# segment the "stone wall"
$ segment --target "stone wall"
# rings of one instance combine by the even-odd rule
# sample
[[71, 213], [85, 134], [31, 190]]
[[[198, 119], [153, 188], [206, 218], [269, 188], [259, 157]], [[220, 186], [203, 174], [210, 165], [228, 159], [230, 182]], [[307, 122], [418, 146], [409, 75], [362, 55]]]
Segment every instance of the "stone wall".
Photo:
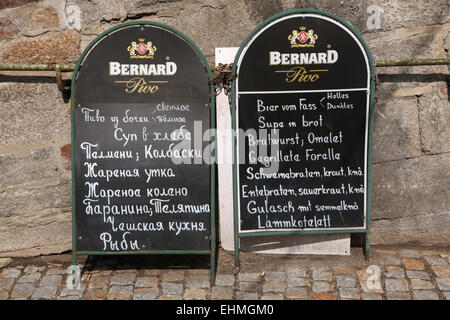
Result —
[[[350, 22], [362, 35], [369, 46], [376, 61], [395, 59], [442, 58], [449, 56], [450, 9], [447, 0], [349, 0], [343, 1], [307, 0], [44, 0], [0, 0], [0, 63], [27, 64], [48, 63], [73, 64], [85, 46], [99, 34], [114, 25], [133, 20], [150, 20], [164, 23], [180, 30], [197, 43], [210, 62], [214, 63], [214, 47], [238, 47], [248, 34], [265, 19], [284, 10], [310, 7], [329, 11]], [[373, 244], [413, 244], [449, 246], [450, 241], [450, 109], [448, 89], [449, 71], [448, 66], [379, 68], [375, 110], [371, 236]], [[68, 99], [58, 91], [53, 73], [20, 73], [2, 72], [0, 78], [0, 256], [36, 255], [71, 250], [70, 112]]]

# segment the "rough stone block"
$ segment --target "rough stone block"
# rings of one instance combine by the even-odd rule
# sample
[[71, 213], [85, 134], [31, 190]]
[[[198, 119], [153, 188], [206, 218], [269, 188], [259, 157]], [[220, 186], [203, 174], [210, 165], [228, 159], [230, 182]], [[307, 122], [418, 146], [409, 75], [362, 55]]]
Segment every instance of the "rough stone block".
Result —
[[286, 297], [290, 299], [308, 299], [308, 293], [306, 288], [295, 288], [291, 287], [286, 290]]
[[210, 280], [209, 276], [205, 275], [192, 275], [188, 278], [187, 283], [187, 287], [190, 288], [210, 288]]
[[[0, 146], [9, 146], [7, 150], [0, 148], [0, 154], [10, 153], [15, 151], [23, 153], [29, 153], [32, 145], [29, 143], [36, 143], [56, 141], [64, 141], [64, 144], [70, 143], [70, 110], [68, 104], [64, 104], [59, 98], [61, 94], [54, 83], [19, 82], [19, 83], [1, 81], [0, 84], [0, 100], [2, 103], [0, 106], [0, 111], [3, 116], [0, 128], [1, 139]], [[10, 146], [19, 145], [15, 150]], [[26, 123], [26, 126], [21, 124]]]
[[450, 277], [446, 277], [448, 278], [436, 278], [436, 281], [440, 290], [443, 291], [450, 291]]
[[407, 277], [411, 279], [417, 279], [426, 280], [430, 280], [430, 277], [428, 273], [423, 271], [413, 271], [407, 270], [406, 273]]
[[33, 293], [36, 289], [35, 285], [30, 283], [21, 283], [23, 284], [18, 284], [16, 285], [11, 293], [11, 297], [12, 299], [17, 298], [29, 298]]
[[257, 293], [249, 292], [243, 292], [240, 291], [236, 292], [236, 300], [256, 300], [258, 298]]
[[49, 33], [30, 38], [22, 37], [11, 41], [3, 51], [0, 61], [7, 64], [63, 64], [74, 63], [78, 58], [80, 50], [80, 34], [74, 30], [70, 30], [58, 33]]
[[215, 280], [215, 285], [218, 286], [233, 286], [235, 282], [235, 278], [234, 275], [221, 274], [217, 274]]
[[186, 289], [183, 295], [183, 299], [188, 300], [205, 300], [206, 298], [207, 293], [206, 290], [202, 289], [194, 288], [196, 289]]
[[171, 295], [181, 295], [183, 292], [184, 288], [183, 284], [173, 283], [167, 282], [163, 282], [162, 285], [162, 289], [163, 293]]
[[140, 277], [136, 280], [135, 287], [138, 288], [157, 288], [159, 279], [156, 277]]
[[338, 288], [339, 287], [349, 287], [351, 288], [356, 287], [356, 280], [353, 275], [336, 275], [336, 280]]
[[230, 287], [214, 286], [211, 291], [211, 299], [224, 300], [229, 300], [233, 299], [234, 290]]
[[286, 279], [286, 274], [283, 272], [279, 272], [269, 271], [265, 273], [265, 281], [269, 282], [276, 281], [285, 281]]
[[385, 275], [387, 278], [391, 278], [402, 279], [405, 277], [405, 272], [403, 268], [395, 266], [386, 266], [385, 268], [386, 270]]
[[286, 289], [288, 284], [276, 282], [267, 282], [263, 284], [263, 291], [264, 293], [271, 292], [284, 292]]
[[386, 279], [385, 281], [385, 285], [386, 291], [390, 292], [394, 291], [395, 292], [403, 292], [408, 291], [408, 283], [405, 281], [407, 280], [395, 279]]
[[247, 282], [243, 281], [239, 283], [239, 289], [240, 291], [255, 292], [258, 290], [258, 283], [256, 282]]
[[439, 300], [439, 297], [437, 293], [433, 291], [429, 290], [414, 290], [413, 294], [414, 300]]
[[314, 293], [318, 293], [327, 292], [331, 291], [332, 287], [330, 283], [321, 281], [314, 281], [312, 287], [313, 294]]
[[429, 94], [419, 97], [419, 111], [421, 139], [422, 150], [427, 154], [435, 154], [449, 152], [450, 150], [450, 130], [448, 130], [450, 123], [450, 103], [446, 95], [441, 97], [437, 94]]
[[110, 282], [111, 285], [117, 285], [122, 286], [129, 285], [133, 285], [136, 277], [136, 274], [134, 273], [126, 273], [122, 274], [117, 274], [111, 277]]
[[431, 268], [436, 275], [437, 277], [442, 278], [450, 277], [450, 265], [442, 265], [437, 266], [432, 266]]
[[134, 294], [133, 299], [136, 300], [155, 300], [159, 294], [159, 290], [156, 288], [140, 288], [134, 290]]
[[31, 298], [36, 300], [39, 299], [56, 299], [56, 294], [58, 287], [44, 286], [46, 287], [40, 286], [42, 287], [38, 287], [34, 292]]
[[420, 136], [420, 130], [418, 116], [417, 97], [391, 98], [386, 96], [379, 98], [375, 109], [373, 139], [373, 163], [382, 161], [395, 160], [420, 156], [421, 155]]
[[120, 286], [114, 285], [110, 287], [108, 294], [108, 299], [117, 300], [130, 299], [133, 293], [133, 286]]

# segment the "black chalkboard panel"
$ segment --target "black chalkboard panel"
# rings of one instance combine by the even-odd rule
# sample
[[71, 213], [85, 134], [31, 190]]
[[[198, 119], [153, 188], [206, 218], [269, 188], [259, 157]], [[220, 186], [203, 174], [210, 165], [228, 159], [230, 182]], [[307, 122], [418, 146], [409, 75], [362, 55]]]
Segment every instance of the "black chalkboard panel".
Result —
[[171, 30], [157, 25], [136, 24], [117, 29], [98, 40], [81, 62], [76, 82], [74, 105], [74, 154], [76, 225], [76, 250], [81, 251], [110, 252], [125, 251], [176, 250], [210, 250], [211, 220], [211, 167], [203, 158], [203, 152], [209, 141], [194, 142], [194, 134], [202, 135], [211, 125], [210, 120], [211, 112], [209, 78], [204, 61], [190, 43]]
[[236, 70], [238, 77], [234, 84], [235, 110], [234, 124], [240, 131], [237, 136], [236, 151], [237, 170], [236, 187], [238, 230], [241, 234], [259, 232], [355, 230], [366, 229], [367, 205], [367, 176], [370, 100], [370, 58], [361, 42], [350, 29], [340, 22], [328, 16], [314, 13], [294, 13], [284, 15], [267, 23], [254, 33], [242, 47], [236, 59]]

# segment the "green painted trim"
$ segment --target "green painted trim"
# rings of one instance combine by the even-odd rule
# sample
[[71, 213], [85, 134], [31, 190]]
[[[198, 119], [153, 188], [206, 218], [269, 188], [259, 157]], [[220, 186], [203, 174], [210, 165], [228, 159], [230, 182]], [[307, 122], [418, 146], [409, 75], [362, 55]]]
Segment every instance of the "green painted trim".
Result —
[[[232, 74], [236, 75], [239, 60], [243, 51], [258, 32], [267, 25], [275, 20], [289, 15], [302, 14], [317, 14], [331, 18], [339, 22], [350, 30], [354, 34], [361, 44], [367, 56], [369, 64], [370, 79], [369, 117], [367, 163], [367, 180], [366, 215], [366, 228], [357, 231], [341, 230], [333, 230], [328, 232], [318, 231], [309, 231], [277, 232], [239, 233], [238, 221], [237, 194], [237, 171], [236, 136], [233, 136], [233, 157], [234, 161], [233, 168], [233, 198], [235, 245], [235, 262], [239, 265], [239, 237], [245, 237], [271, 235], [311, 234], [334, 233], [366, 233], [366, 251], [368, 251], [369, 241], [370, 212], [371, 196], [372, 151], [373, 127], [373, 119], [375, 83], [375, 66], [373, 58], [367, 45], [357, 30], [347, 22], [331, 13], [325, 11], [314, 9], [295, 9], [282, 12], [267, 19], [260, 24], [248, 35], [239, 48], [233, 64]], [[231, 92], [232, 96], [232, 124], [233, 132], [236, 132], [236, 81], [233, 79]]]
[[[215, 273], [215, 249], [216, 239], [215, 216], [215, 153], [213, 149], [212, 154], [212, 161], [210, 173], [211, 175], [211, 217], [210, 221], [211, 225], [211, 232], [210, 236], [211, 242], [211, 250], [166, 250], [144, 251], [129, 251], [111, 252], [89, 251], [76, 251], [76, 207], [75, 196], [76, 192], [75, 181], [75, 158], [74, 154], [75, 136], [75, 106], [76, 82], [79, 71], [84, 60], [87, 55], [95, 45], [111, 33], [115, 31], [129, 26], [142, 25], [149, 25], [156, 26], [174, 33], [180, 37], [191, 46], [200, 58], [207, 72], [209, 81], [213, 80], [213, 75], [207, 59], [195, 43], [188, 37], [179, 31], [167, 25], [161, 23], [149, 21], [131, 21], [113, 27], [105, 31], [99, 35], [86, 47], [81, 55], [78, 59], [73, 72], [71, 86], [71, 132], [72, 154], [72, 260], [76, 262], [76, 255], [110, 255], [133, 254], [210, 254], [212, 263], [210, 265], [212, 278]], [[215, 116], [216, 112], [215, 99], [215, 91], [213, 83], [209, 84], [210, 92], [210, 129], [215, 129]], [[211, 139], [215, 144], [215, 133], [213, 133]]]

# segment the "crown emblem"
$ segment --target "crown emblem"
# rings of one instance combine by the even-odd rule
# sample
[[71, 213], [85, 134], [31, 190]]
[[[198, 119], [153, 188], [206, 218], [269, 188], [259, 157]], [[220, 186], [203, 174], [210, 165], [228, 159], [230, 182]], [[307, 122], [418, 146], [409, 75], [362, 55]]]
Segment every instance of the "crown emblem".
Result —
[[139, 37], [138, 42], [134, 41], [132, 41], [130, 46], [128, 46], [127, 50], [130, 54], [130, 58], [132, 59], [137, 58], [148, 58], [153, 59], [156, 48], [151, 41], [145, 42], [145, 38], [140, 38]]
[[314, 47], [315, 43], [318, 38], [317, 34], [314, 34], [314, 30], [310, 29], [306, 32], [307, 28], [305, 26], [301, 26], [298, 30], [292, 30], [292, 32], [288, 37], [289, 42], [290, 40], [291, 48], [300, 47]]

